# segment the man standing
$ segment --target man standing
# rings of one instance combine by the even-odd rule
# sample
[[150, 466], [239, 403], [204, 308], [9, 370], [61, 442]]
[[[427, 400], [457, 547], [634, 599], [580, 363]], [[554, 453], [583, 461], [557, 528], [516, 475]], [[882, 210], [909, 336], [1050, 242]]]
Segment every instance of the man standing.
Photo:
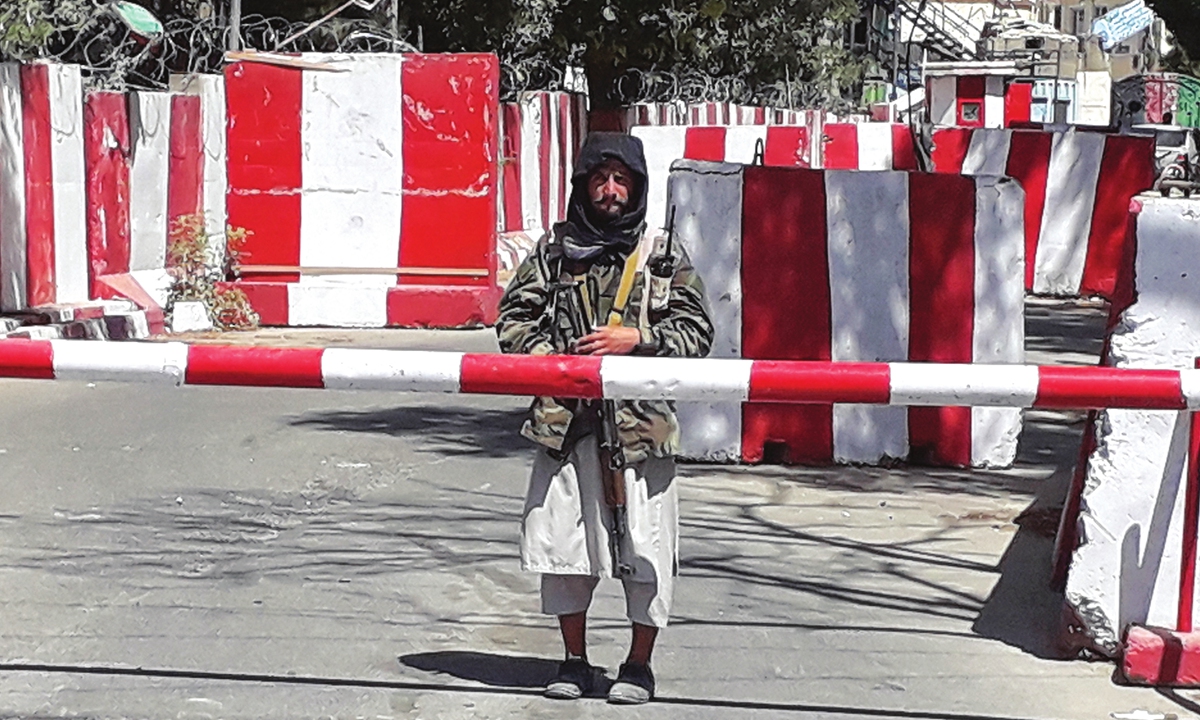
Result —
[[[662, 401], [580, 401], [537, 397], [521, 434], [543, 446], [534, 462], [522, 524], [521, 552], [523, 569], [541, 574], [542, 611], [558, 617], [567, 656], [546, 692], [548, 697], [572, 700], [592, 691], [598, 670], [588, 663], [585, 634], [586, 613], [600, 577], [621, 578], [632, 629], [631, 647], [607, 699], [627, 705], [647, 702], [655, 693], [650, 661], [658, 630], [667, 624], [677, 566], [678, 509], [674, 457], [679, 449], [679, 430], [672, 404]], [[502, 352], [532, 354], [643, 355], [702, 357], [709, 351], [714, 331], [704, 304], [703, 286], [681, 246], [644, 236], [648, 177], [641, 140], [624, 134], [594, 133], [586, 140], [574, 170], [567, 220], [555, 225], [518, 269], [501, 302], [497, 330]]]

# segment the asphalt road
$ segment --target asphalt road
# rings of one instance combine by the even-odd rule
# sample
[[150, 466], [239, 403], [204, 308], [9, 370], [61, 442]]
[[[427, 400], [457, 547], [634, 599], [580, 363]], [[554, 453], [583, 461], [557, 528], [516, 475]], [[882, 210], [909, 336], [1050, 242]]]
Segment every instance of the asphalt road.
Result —
[[[661, 699], [642, 709], [614, 708], [597, 699], [570, 703], [543, 700], [538, 693], [561, 653], [554, 622], [539, 614], [535, 578], [518, 571], [518, 517], [532, 450], [516, 435], [526, 402], [518, 399], [260, 389], [183, 388], [4, 380], [0, 392], [0, 717], [239, 718], [397, 717], [402, 718], [912, 718], [946, 720], [1117, 718], [1136, 710], [1194, 716], [1194, 695], [1174, 696], [1113, 684], [1111, 662], [1058, 661], [1060, 598], [1046, 588], [1053, 527], [1083, 427], [1078, 413], [1030, 413], [1016, 468], [998, 473], [916, 469], [686, 466], [681, 483], [684, 540], [674, 623], [663, 635], [654, 661]], [[1095, 362], [1101, 323], [1097, 309], [1037, 304], [1030, 309], [1030, 361]], [[495, 343], [488, 333], [269, 331], [231, 341], [483, 350]], [[618, 585], [605, 583], [591, 619], [592, 656], [614, 673], [628, 643]]]

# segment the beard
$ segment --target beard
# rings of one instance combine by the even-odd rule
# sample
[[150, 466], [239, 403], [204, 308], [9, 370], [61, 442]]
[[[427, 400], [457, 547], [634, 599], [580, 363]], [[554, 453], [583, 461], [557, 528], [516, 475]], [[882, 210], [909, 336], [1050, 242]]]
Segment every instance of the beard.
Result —
[[628, 200], [615, 195], [607, 194], [593, 200], [591, 204], [593, 210], [598, 217], [612, 219], [621, 217], [626, 211]]

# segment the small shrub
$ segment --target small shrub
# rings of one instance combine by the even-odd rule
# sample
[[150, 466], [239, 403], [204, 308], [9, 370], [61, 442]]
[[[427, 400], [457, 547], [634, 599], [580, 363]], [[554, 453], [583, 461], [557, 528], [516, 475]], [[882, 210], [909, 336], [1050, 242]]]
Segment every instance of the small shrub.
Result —
[[172, 280], [165, 311], [168, 319], [172, 319], [176, 302], [195, 301], [202, 302], [215, 327], [222, 330], [252, 329], [259, 325], [259, 317], [251, 306], [245, 293], [240, 289], [220, 286], [221, 281], [237, 279], [237, 267], [247, 255], [243, 249], [250, 232], [242, 228], [227, 227], [224, 251], [215, 247], [207, 230], [203, 213], [180, 216], [172, 222], [167, 251], [167, 268]]

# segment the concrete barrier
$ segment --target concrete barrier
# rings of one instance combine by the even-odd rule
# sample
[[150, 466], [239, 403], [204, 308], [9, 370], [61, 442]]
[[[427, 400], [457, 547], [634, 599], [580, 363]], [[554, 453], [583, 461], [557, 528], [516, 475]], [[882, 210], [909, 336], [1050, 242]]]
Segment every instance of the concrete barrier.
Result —
[[[1079, 547], [1075, 550], [1067, 576], [1066, 596], [1098, 650], [1111, 656], [1119, 654], [1121, 635], [1130, 622], [1169, 627], [1175, 622], [1179, 587], [1183, 492], [1189, 430], [1189, 413], [1167, 410], [1113, 410], [1101, 412], [1095, 425], [1096, 447], [1088, 460], [1078, 520]], [[1136, 200], [1136, 300], [1122, 315], [1109, 341], [1108, 363], [1119, 368], [1191, 369], [1200, 346], [1200, 259], [1195, 250], [1196, 237], [1200, 237], [1200, 215], [1194, 201], [1143, 196]]]
[[[3, 309], [10, 312], [53, 306], [74, 306], [92, 299], [132, 298], [146, 313], [153, 332], [162, 331], [162, 310], [170, 280], [164, 268], [169, 225], [175, 217], [201, 212], [209, 213], [210, 231], [221, 237], [224, 232], [224, 156], [209, 157], [204, 97], [156, 92], [83, 94], [78, 66], [43, 63], [20, 65], [9, 63], [0, 72], [6, 110], [0, 116], [4, 129], [0, 150], [5, 177], [0, 226], [0, 264], [4, 276]], [[218, 209], [211, 206], [214, 166], [220, 188]], [[224, 111], [215, 124], [223, 138]]]
[[[713, 356], [779, 360], [902, 361], [977, 363], [1018, 363], [1024, 358], [1022, 192], [1017, 184], [1005, 179], [894, 172], [870, 173], [755, 167], [680, 161], [671, 172], [670, 201], [676, 208], [676, 231], [705, 281], [717, 329]], [[1014, 460], [1021, 415], [1013, 410], [946, 408], [907, 411], [849, 405], [803, 408], [762, 405], [704, 404], [681, 406], [685, 456], [704, 459], [757, 461], [779, 449], [792, 463], [878, 462], [893, 458], [956, 466], [1005, 466]]]
[[83, 96], [79, 66], [44, 63], [27, 64], [5, 63], [0, 64], [0, 278], [0, 309], [12, 312], [48, 304], [82, 302], [89, 298], [88, 256], [86, 243], [87, 207], [85, 188]]
[[244, 61], [227, 66], [229, 182], [228, 208], [230, 224], [250, 229], [242, 286], [265, 321], [273, 324], [352, 326], [419, 325], [446, 320], [452, 325], [491, 321], [495, 315], [497, 169], [498, 63], [492, 55], [304, 55], [300, 58], [317, 69], [300, 69]]
[[916, 170], [915, 152], [908, 126], [880, 123], [816, 123], [796, 126], [758, 125], [719, 127], [648, 126], [634, 127], [630, 132], [645, 144], [650, 180], [647, 220], [649, 224], [666, 223], [666, 178], [673, 162], [682, 159], [751, 164], [756, 162], [767, 166], [873, 170]]
[[1070, 130], [1053, 133], [1031, 130], [949, 128], [935, 131], [933, 158], [936, 172], [1009, 175], [1020, 182], [1026, 191], [1026, 288], [1034, 293], [1058, 296], [1100, 296], [1111, 300], [1120, 292], [1117, 283], [1131, 254], [1127, 246], [1126, 218], [1129, 199], [1151, 187], [1154, 179], [1153, 139]]
[[180, 217], [203, 212], [205, 156], [202, 127], [202, 102], [200, 96], [155, 92], [132, 92], [128, 97], [130, 138], [129, 201], [130, 232], [127, 267], [107, 270], [128, 272], [159, 307], [165, 307], [172, 280], [167, 272], [166, 260], [171, 223]]
[[889, 123], [824, 123], [821, 156], [823, 160], [821, 166], [827, 169], [887, 170], [917, 170], [917, 163], [912, 132], [908, 125]]
[[640, 126], [716, 126], [761, 125], [818, 126], [828, 118], [833, 121], [833, 116], [820, 110], [803, 110], [739, 105], [734, 103], [710, 102], [689, 104], [682, 102], [665, 102], [661, 103], [641, 103], [609, 110], [595, 110], [590, 113], [588, 122], [599, 129], [622, 132], [630, 132], [632, 128]]
[[[174, 94], [198, 97], [200, 106], [199, 131], [199, 140], [202, 153], [202, 181], [200, 210], [205, 214], [206, 228], [212, 238], [221, 241], [226, 230], [227, 216], [226, 206], [227, 180], [226, 126], [227, 118], [224, 76], [215, 74], [178, 74], [170, 76], [170, 89]], [[185, 136], [176, 136], [173, 129], [173, 146]], [[173, 122], [183, 119], [173, 113]], [[184, 139], [184, 143], [191, 144], [191, 139]], [[219, 242], [218, 250], [223, 249], [223, 243]]]
[[504, 103], [501, 108], [501, 197], [498, 230], [503, 233], [522, 232], [537, 236], [554, 223], [564, 220], [575, 159], [587, 133], [587, 97], [579, 94], [557, 92], [533, 92], [522, 94], [516, 103]]

